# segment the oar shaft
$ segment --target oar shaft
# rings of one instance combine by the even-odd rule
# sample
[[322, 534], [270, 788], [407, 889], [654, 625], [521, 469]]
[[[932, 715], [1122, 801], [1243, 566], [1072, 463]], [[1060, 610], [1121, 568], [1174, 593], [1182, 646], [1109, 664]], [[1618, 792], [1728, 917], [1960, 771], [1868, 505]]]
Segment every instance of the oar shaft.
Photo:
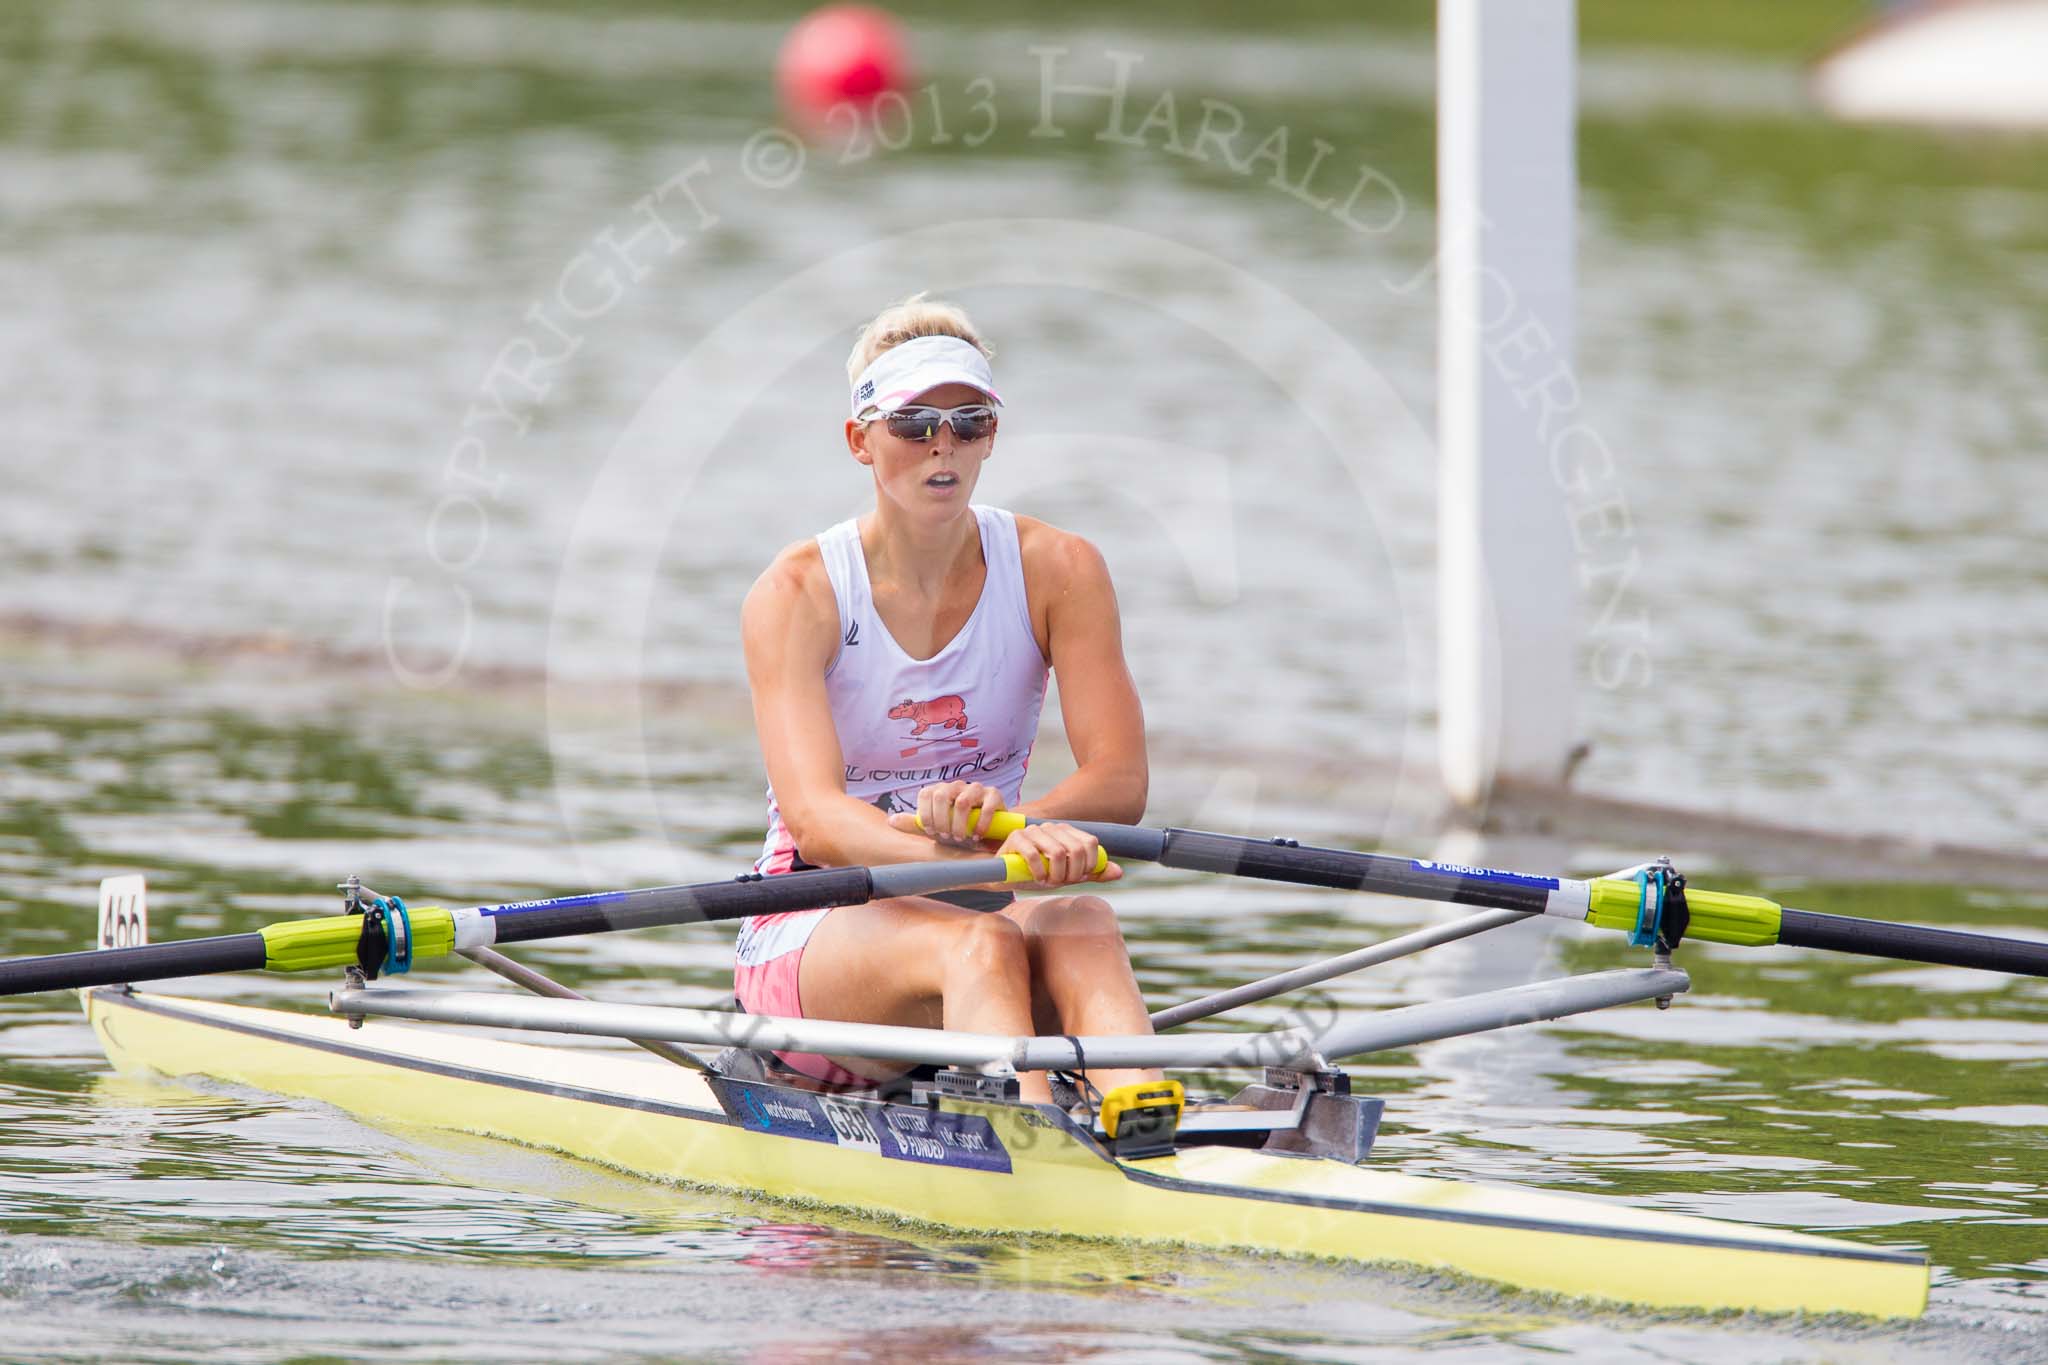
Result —
[[1363, 891], [1488, 908], [1544, 913], [1560, 880], [1374, 854], [1300, 846], [1291, 842], [1240, 840], [1228, 836], [1181, 829], [1165, 830], [1163, 864], [1183, 869], [1232, 874], [1312, 886]]
[[1910, 961], [2048, 977], [2048, 945], [1968, 932], [1831, 915], [1787, 907], [1782, 911], [1779, 944]]
[[923, 894], [975, 885], [1031, 880], [1029, 871], [1018, 854], [867, 867], [824, 868], [771, 876], [752, 874], [720, 882], [605, 892], [455, 911], [457, 948], [474, 946], [466, 924], [486, 923], [482, 943], [511, 943], [686, 923], [729, 921], [753, 916], [864, 903], [870, 900]]
[[[1561, 887], [1584, 886], [1558, 879], [1368, 853], [1303, 846], [1291, 840], [1264, 840], [1175, 828], [1157, 829], [1084, 821], [1061, 821], [1095, 836], [1111, 858], [1155, 862], [1169, 867], [1335, 889], [1361, 891], [1533, 914], [1549, 912]], [[991, 837], [1002, 837], [1025, 821], [1008, 811], [993, 819]]]
[[[884, 874], [901, 870], [853, 867], [811, 870], [772, 877], [752, 875], [716, 882], [593, 893], [452, 910], [433, 906], [411, 907], [404, 916], [410, 932], [410, 955], [414, 960], [438, 957], [472, 948], [677, 924], [731, 920], [748, 916], [861, 903], [889, 892], [876, 889]], [[384, 959], [388, 941], [373, 928], [366, 944], [364, 917], [345, 915], [275, 924], [259, 932], [267, 950], [258, 968], [281, 972], [328, 969], [360, 963], [368, 968]], [[972, 881], [998, 880], [1006, 869], [999, 859], [978, 860]], [[917, 864], [917, 869], [941, 868], [961, 885], [964, 862]], [[179, 973], [154, 972], [125, 979], [146, 980]]]
[[[1532, 914], [1545, 913], [1624, 933], [1637, 930], [1644, 892], [1639, 883], [1620, 877], [1581, 881], [1359, 852], [1305, 847], [1285, 839], [1267, 840], [1173, 828], [1159, 829], [1073, 820], [1071, 824], [1096, 836], [1110, 857], [1295, 884], [1372, 892]], [[1744, 946], [1777, 944], [2048, 977], [2048, 944], [1792, 909], [1763, 898], [1688, 887], [1686, 939]], [[990, 823], [990, 837], [1004, 837], [1027, 820], [1013, 812], [1001, 812]]]
[[[403, 916], [411, 934], [410, 957], [421, 960], [488, 945], [832, 907], [992, 883], [1032, 881], [1033, 877], [1022, 856], [1008, 855], [875, 867], [828, 868], [764, 877], [753, 874], [717, 882], [590, 894], [453, 910], [431, 906], [412, 907]], [[381, 938], [364, 945], [365, 916], [343, 915], [276, 923], [257, 932], [0, 961], [0, 996], [121, 984], [236, 971], [302, 971], [355, 965], [367, 951], [374, 962], [384, 952]]]
[[266, 942], [261, 933], [239, 934], [0, 961], [0, 995], [16, 995], [209, 974], [264, 969], [266, 962]]
[[458, 923], [471, 914], [490, 923], [489, 943], [512, 943], [693, 922], [729, 921], [750, 916], [861, 903], [876, 895], [871, 868], [855, 867], [815, 870], [755, 879], [607, 892], [456, 911]]

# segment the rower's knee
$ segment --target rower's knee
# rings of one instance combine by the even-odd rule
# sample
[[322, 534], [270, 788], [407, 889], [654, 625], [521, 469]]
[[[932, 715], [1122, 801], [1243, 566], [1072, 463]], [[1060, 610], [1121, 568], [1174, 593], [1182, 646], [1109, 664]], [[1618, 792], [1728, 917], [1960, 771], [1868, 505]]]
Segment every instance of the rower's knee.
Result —
[[1098, 895], [1076, 895], [1034, 902], [1027, 923], [1027, 930], [1034, 937], [1121, 937], [1120, 928], [1114, 911], [1108, 901]]
[[954, 928], [950, 954], [954, 964], [977, 976], [1007, 973], [1022, 974], [1029, 970], [1023, 928], [1001, 914], [977, 914], [961, 919]]

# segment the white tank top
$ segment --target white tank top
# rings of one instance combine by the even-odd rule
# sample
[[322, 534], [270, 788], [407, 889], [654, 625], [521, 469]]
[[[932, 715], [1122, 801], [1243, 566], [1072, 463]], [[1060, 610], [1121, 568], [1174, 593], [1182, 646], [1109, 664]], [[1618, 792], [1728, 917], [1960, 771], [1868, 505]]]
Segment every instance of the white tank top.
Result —
[[[900, 647], [874, 608], [857, 520], [845, 521], [816, 536], [836, 600], [842, 644], [826, 673], [827, 695], [845, 763], [845, 791], [889, 812], [915, 811], [918, 791], [928, 784], [958, 780], [994, 785], [1012, 809], [1018, 804], [1047, 686], [1048, 666], [1035, 639], [1027, 598], [1015, 519], [1007, 510], [973, 505], [987, 571], [981, 595], [965, 625], [934, 657], [915, 660]], [[789, 871], [800, 857], [769, 788], [769, 829], [756, 869], [768, 874]]]

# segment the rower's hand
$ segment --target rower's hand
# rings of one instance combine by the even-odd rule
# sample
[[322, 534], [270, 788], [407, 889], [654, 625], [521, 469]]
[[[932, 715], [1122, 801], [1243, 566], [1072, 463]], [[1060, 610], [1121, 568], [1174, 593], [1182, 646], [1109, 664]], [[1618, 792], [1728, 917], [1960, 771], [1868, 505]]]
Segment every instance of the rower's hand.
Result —
[[1109, 882], [1122, 878], [1122, 868], [1112, 861], [1105, 861], [1099, 872], [1094, 870], [1100, 857], [1099, 840], [1093, 835], [1065, 823], [1030, 824], [1009, 836], [1000, 847], [999, 853], [1021, 855], [1037, 878], [1035, 886], [1048, 889], [1088, 882]]
[[[1004, 808], [1002, 794], [995, 788], [976, 783], [954, 782], [930, 785], [920, 790], [918, 814], [899, 813], [888, 816], [891, 827], [904, 832], [923, 834], [944, 846], [988, 851], [987, 824]], [[1111, 882], [1122, 877], [1121, 867], [1102, 858], [1097, 837], [1064, 823], [1026, 825], [1005, 838], [997, 852], [1019, 854], [1037, 878], [1033, 885], [1046, 889], [1090, 881]], [[1100, 860], [1101, 871], [1093, 871]]]
[[891, 827], [905, 832], [926, 834], [936, 842], [951, 847], [986, 850], [988, 822], [1004, 809], [1003, 796], [998, 789], [983, 784], [956, 781], [925, 786], [919, 793], [917, 814], [900, 813], [889, 816]]

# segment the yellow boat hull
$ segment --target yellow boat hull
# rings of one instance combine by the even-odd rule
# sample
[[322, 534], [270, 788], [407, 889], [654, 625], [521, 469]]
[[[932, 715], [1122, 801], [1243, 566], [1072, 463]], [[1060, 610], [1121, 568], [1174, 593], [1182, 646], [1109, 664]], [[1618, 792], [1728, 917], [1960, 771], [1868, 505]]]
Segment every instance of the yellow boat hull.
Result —
[[1120, 1162], [1054, 1109], [946, 1098], [931, 1107], [819, 1096], [804, 1090], [706, 1077], [650, 1058], [525, 1044], [375, 1020], [354, 1031], [341, 1019], [104, 988], [84, 993], [87, 1015], [111, 1062], [120, 1069], [212, 1078], [324, 1102], [366, 1116], [483, 1135], [571, 1154], [643, 1176], [794, 1199], [978, 1232], [1076, 1235], [1437, 1267], [1531, 1290], [1659, 1307], [1917, 1316], [1925, 1309], [1929, 1272], [1918, 1254], [1506, 1186], [1410, 1176], [1331, 1160], [1220, 1146], [1191, 1146], [1162, 1157]]

